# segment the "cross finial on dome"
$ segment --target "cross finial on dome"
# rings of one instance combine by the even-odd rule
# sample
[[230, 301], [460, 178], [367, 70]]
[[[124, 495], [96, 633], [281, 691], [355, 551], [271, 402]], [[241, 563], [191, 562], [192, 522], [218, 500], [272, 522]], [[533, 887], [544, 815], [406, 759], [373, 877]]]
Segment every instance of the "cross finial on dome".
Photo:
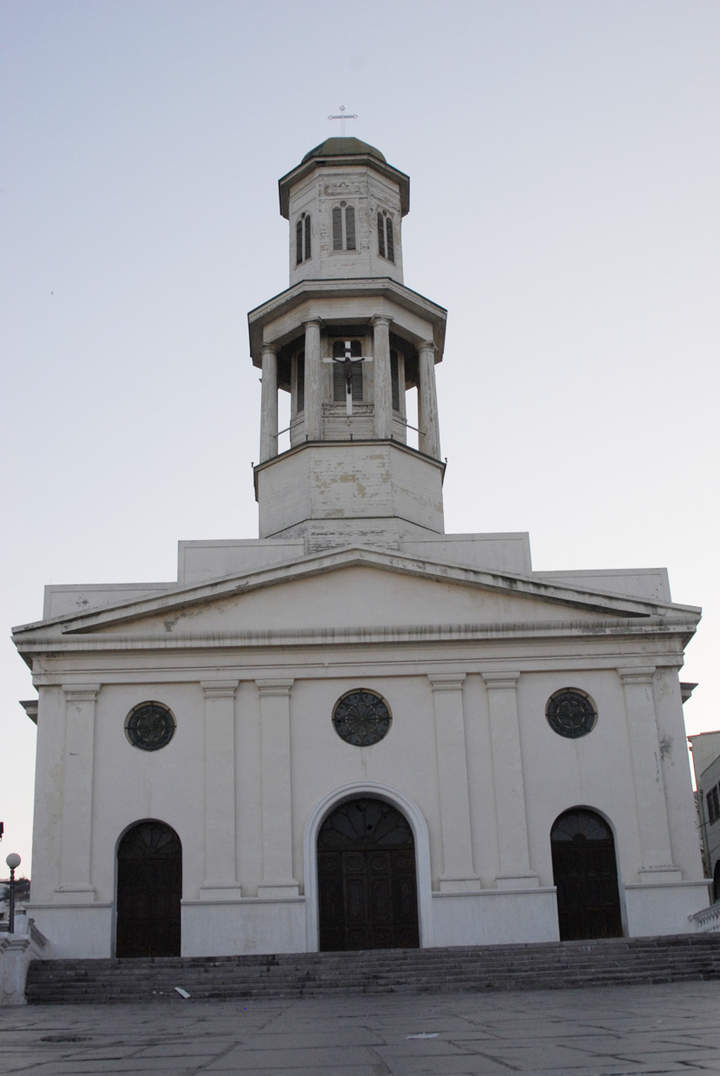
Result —
[[348, 119], [358, 119], [358, 114], [346, 112], [346, 106], [342, 103], [339, 107], [339, 114], [330, 114], [328, 117], [329, 120], [341, 120], [341, 137], [345, 137], [345, 121]]

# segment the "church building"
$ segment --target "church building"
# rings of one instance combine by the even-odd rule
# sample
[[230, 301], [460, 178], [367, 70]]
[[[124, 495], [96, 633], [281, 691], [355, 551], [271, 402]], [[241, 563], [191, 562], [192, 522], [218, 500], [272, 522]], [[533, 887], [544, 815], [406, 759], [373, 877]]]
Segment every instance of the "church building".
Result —
[[[15, 628], [14, 643], [32, 670], [38, 701], [23, 704], [38, 728], [31, 915], [48, 939], [51, 957], [210, 955], [526, 942], [687, 932], [690, 915], [709, 903], [699, 852], [678, 674], [701, 612], [672, 602], [665, 570], [535, 571], [526, 533], [446, 534], [443, 517], [443, 476], [435, 371], [444, 356], [446, 310], [404, 284], [402, 222], [409, 209], [409, 179], [373, 147], [353, 137], [333, 137], [313, 149], [279, 181], [280, 212], [289, 222], [289, 287], [249, 313], [250, 355], [262, 373], [259, 461], [254, 469], [259, 538], [180, 542], [177, 581], [148, 584], [48, 586], [42, 621]], [[278, 429], [280, 392], [290, 399], [289, 431]], [[416, 392], [417, 420], [405, 401]]]

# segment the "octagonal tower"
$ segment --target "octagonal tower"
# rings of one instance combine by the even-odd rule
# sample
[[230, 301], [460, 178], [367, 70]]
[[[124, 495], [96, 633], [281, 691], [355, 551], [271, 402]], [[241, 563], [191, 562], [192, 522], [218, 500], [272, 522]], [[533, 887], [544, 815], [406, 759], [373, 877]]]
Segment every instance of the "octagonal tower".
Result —
[[[403, 285], [401, 219], [409, 210], [409, 178], [386, 162], [382, 152], [354, 138], [330, 138], [309, 152], [299, 165], [279, 180], [280, 210], [290, 223], [290, 288], [249, 313], [251, 361], [262, 369], [260, 463], [254, 468], [260, 538], [304, 536], [309, 549], [351, 544], [397, 545], [403, 536], [443, 533], [442, 482], [444, 466], [441, 460], [434, 367], [443, 357], [446, 310]], [[278, 390], [291, 393], [290, 449], [278, 453]], [[408, 446], [406, 392], [418, 391], [417, 449]]]

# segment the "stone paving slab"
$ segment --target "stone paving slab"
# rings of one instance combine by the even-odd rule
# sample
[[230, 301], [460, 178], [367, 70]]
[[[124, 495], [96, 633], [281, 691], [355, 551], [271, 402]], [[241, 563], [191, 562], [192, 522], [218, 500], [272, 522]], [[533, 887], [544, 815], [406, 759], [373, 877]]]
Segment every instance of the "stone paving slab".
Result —
[[152, 1076], [195, 1076], [236, 1072], [246, 1076], [477, 1076], [510, 1072], [554, 1076], [620, 1076], [705, 1073], [720, 1073], [720, 982], [683, 983], [492, 994], [429, 995], [287, 1000], [157, 1002], [146, 1004], [35, 1006], [0, 1010], [0, 1073], [27, 1076], [98, 1076], [117, 1073]]

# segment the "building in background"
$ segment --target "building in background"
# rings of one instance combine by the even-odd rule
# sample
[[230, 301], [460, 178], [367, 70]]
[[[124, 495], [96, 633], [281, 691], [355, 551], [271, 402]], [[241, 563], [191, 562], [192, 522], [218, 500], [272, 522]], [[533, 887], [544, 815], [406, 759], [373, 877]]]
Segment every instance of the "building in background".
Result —
[[720, 731], [712, 731], [689, 736], [696, 779], [697, 793], [697, 806], [705, 864], [705, 868], [712, 879], [712, 893], [713, 901], [720, 901]]
[[[444, 356], [446, 310], [404, 284], [402, 221], [409, 208], [409, 179], [373, 147], [352, 138], [330, 138], [307, 154], [279, 183], [281, 213], [289, 222], [290, 287], [249, 313], [250, 355], [262, 372], [259, 461], [253, 472], [260, 519], [258, 539], [180, 542], [177, 581], [152, 584], [49, 586], [42, 622], [15, 628], [15, 644], [32, 669], [39, 702], [25, 707], [38, 724], [32, 913], [56, 956], [195, 955], [512, 942], [681, 932], [708, 900], [697, 841], [678, 674], [700, 610], [672, 602], [665, 570], [535, 571], [526, 533], [444, 533], [443, 476], [435, 371]], [[467, 496], [480, 501], [500, 445], [486, 445], [478, 422], [478, 478]], [[279, 430], [278, 393], [290, 396], [290, 429]], [[453, 376], [461, 377], [463, 364], [493, 358], [463, 355]], [[417, 398], [417, 429], [410, 420], [409, 396]]]

